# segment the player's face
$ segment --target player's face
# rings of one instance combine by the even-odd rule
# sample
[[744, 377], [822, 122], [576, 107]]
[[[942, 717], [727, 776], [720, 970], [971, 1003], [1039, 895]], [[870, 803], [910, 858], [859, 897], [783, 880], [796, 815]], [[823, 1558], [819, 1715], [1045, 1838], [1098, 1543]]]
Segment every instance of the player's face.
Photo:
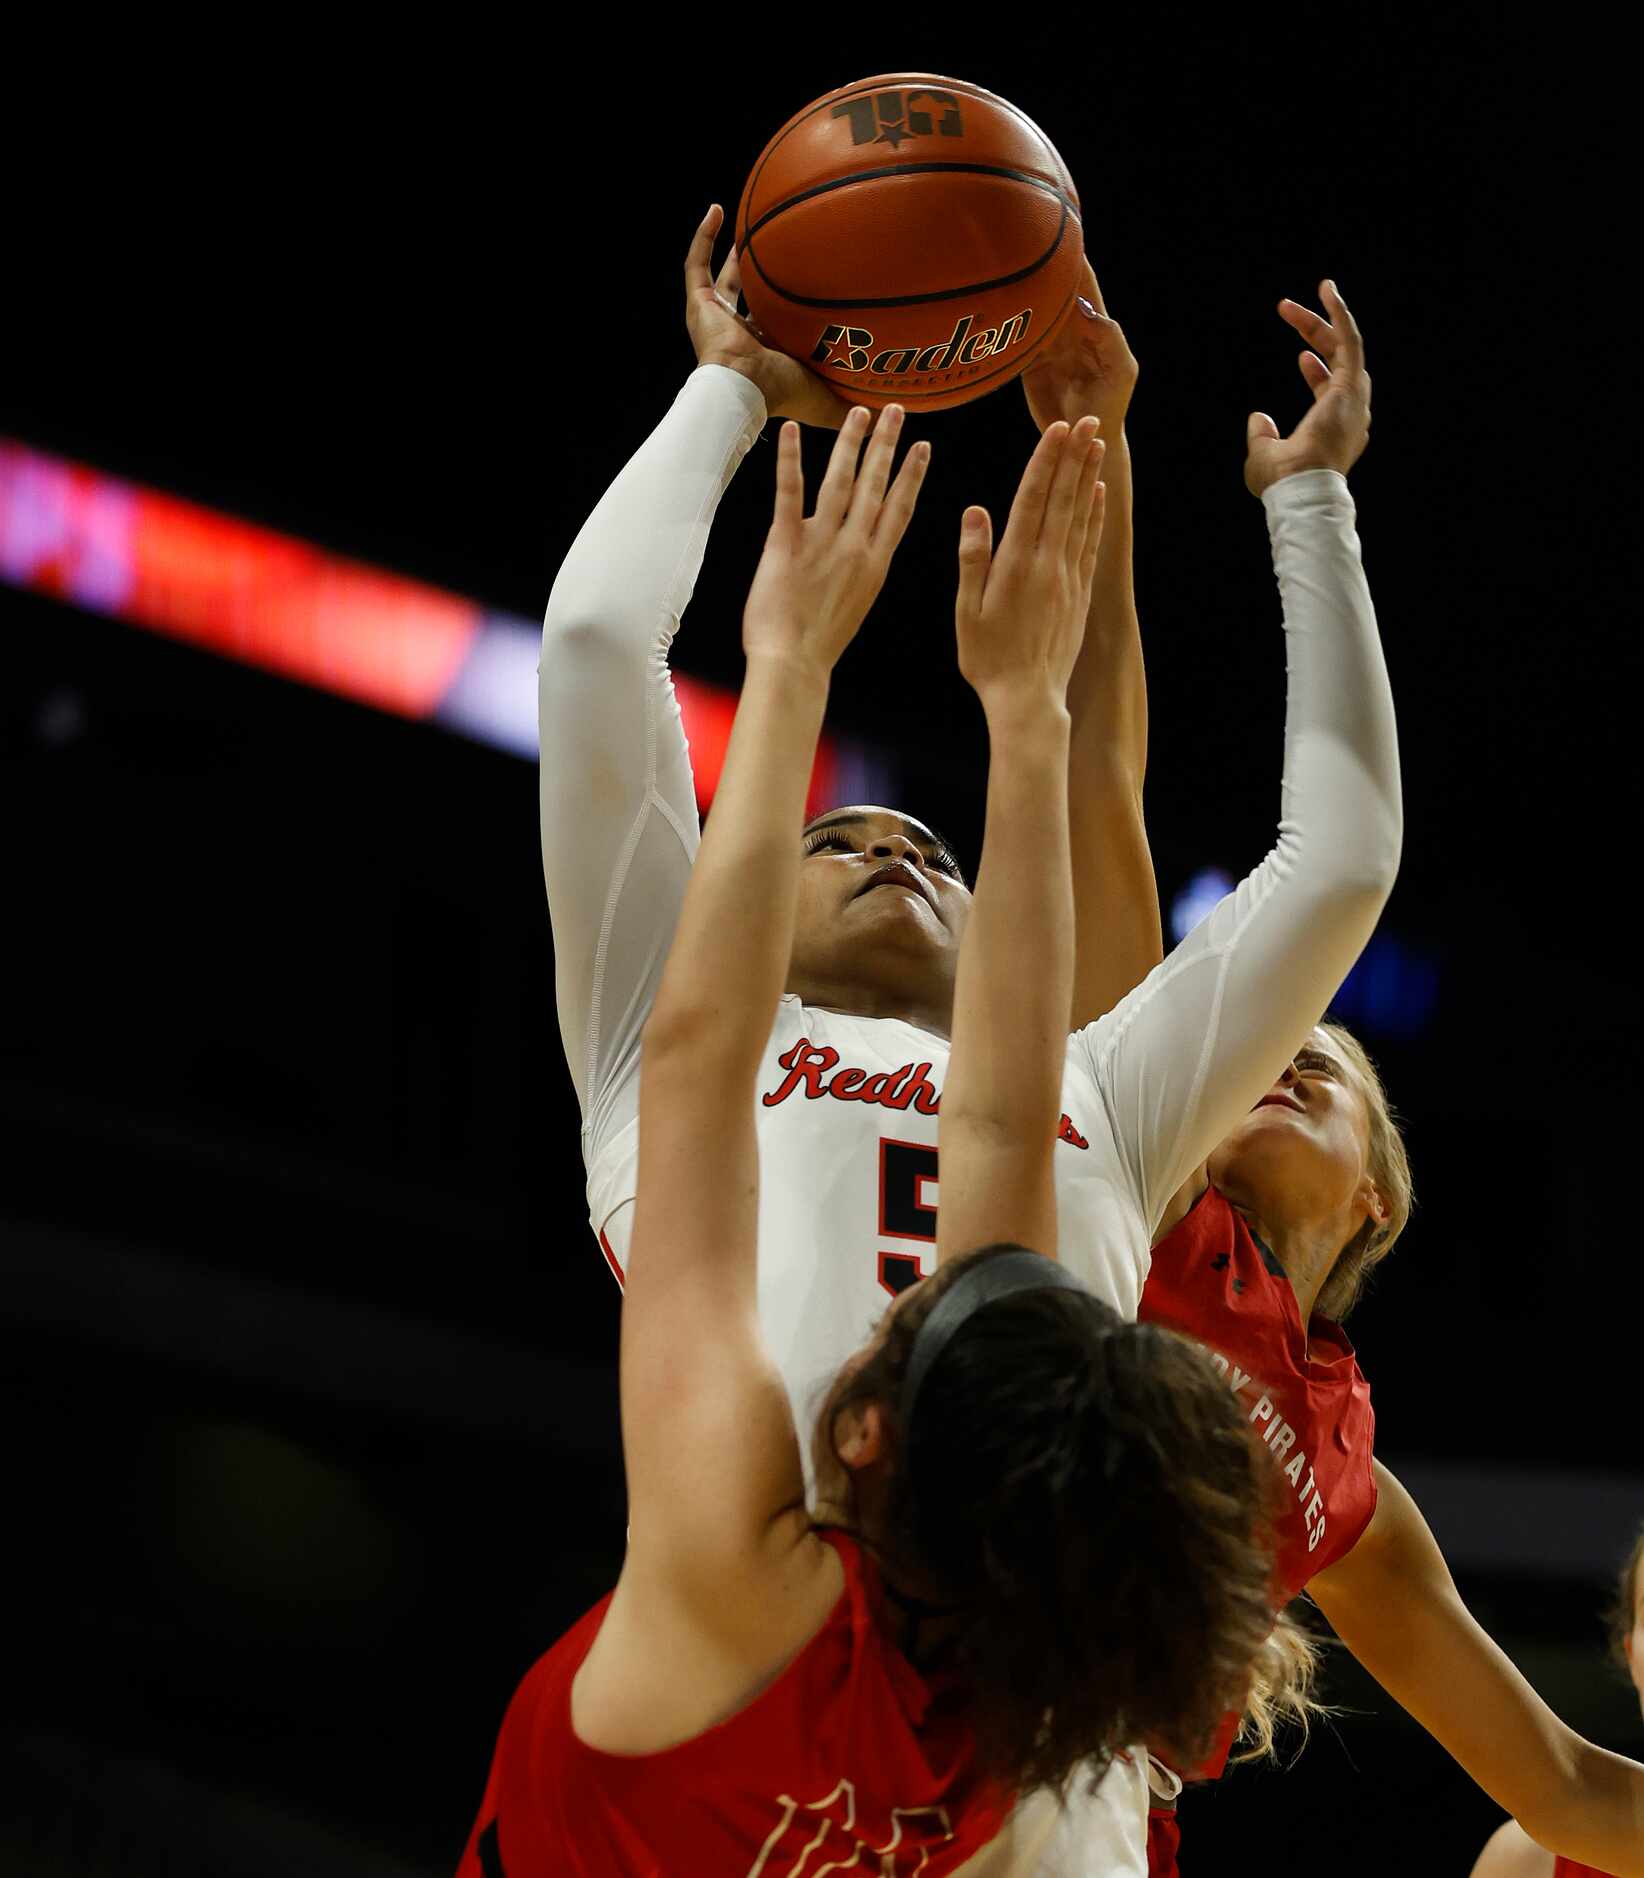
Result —
[[[893, 995], [900, 987], [921, 1002], [951, 997], [958, 948], [972, 899], [954, 858], [934, 832], [915, 818], [877, 806], [830, 810], [805, 828], [790, 989], [823, 1004], [836, 1000], [841, 986], [873, 987]], [[863, 1014], [894, 1014], [891, 1008], [869, 1007]]]
[[1368, 1178], [1370, 1130], [1368, 1102], [1353, 1067], [1343, 1061], [1325, 1034], [1316, 1030], [1270, 1090], [1209, 1158], [1211, 1183], [1237, 1200], [1250, 1199], [1269, 1220], [1320, 1221], [1352, 1207]]

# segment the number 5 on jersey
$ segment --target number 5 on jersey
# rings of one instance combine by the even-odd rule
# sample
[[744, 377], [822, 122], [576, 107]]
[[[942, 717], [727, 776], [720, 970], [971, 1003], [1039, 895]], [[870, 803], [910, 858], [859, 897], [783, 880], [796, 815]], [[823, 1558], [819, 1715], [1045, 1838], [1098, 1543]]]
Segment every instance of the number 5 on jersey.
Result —
[[[938, 1149], [928, 1144], [881, 1136], [879, 1147], [879, 1232], [881, 1239], [897, 1239], [935, 1245], [938, 1196]], [[894, 1297], [927, 1274], [919, 1252], [880, 1248], [878, 1255], [878, 1273], [881, 1286]]]

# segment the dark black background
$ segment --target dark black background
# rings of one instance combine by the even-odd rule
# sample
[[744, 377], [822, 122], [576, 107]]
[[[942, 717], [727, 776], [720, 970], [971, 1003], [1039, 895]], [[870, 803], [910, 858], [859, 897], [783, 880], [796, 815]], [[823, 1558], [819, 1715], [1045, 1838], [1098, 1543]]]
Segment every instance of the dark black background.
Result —
[[[1239, 477], [1247, 410], [1295, 421], [1306, 397], [1274, 301], [1336, 275], [1368, 334], [1376, 438], [1353, 483], [1401, 718], [1408, 839], [1388, 927], [1440, 961], [1440, 1004], [1424, 1036], [1367, 1036], [1407, 1117], [1421, 1210], [1353, 1329], [1376, 1388], [1381, 1452], [1451, 1479], [1517, 1466], [1530, 1528], [1540, 1481], [1638, 1474], [1634, 1427], [1605, 1406], [1633, 1369], [1637, 1294], [1631, 1214], [1637, 972], [1623, 919], [1636, 887], [1625, 424], [1626, 240], [1606, 193], [1619, 132], [1579, 23], [1531, 34], [1481, 10], [1099, 14], [987, 14], [622, 22], [442, 23], [366, 43], [282, 21], [185, 47], [133, 42], [87, 78], [82, 47], [22, 62], [13, 169], [0, 430], [535, 616], [588, 504], [661, 413], [688, 368], [677, 261], [707, 200], [733, 201], [763, 138], [808, 97], [866, 71], [935, 65], [1004, 92], [1051, 131], [1081, 185], [1089, 251], [1144, 368], [1133, 412], [1138, 577], [1152, 700], [1149, 820], [1166, 892], [1209, 861], [1242, 872], [1272, 839], [1283, 668], [1263, 527]], [[18, 1820], [0, 1849], [26, 1872], [436, 1873], [454, 1867], [513, 1680], [613, 1575], [624, 1521], [613, 1385], [617, 1297], [585, 1224], [575, 1105], [559, 1053], [528, 766], [10, 590], [2, 594], [11, 1003], [0, 1057], [11, 1607], [5, 1766]], [[976, 856], [982, 798], [978, 717], [948, 662], [953, 537], [965, 501], [1006, 502], [1032, 434], [1017, 391], [914, 424], [937, 448], [915, 533], [834, 687], [834, 722], [895, 749], [909, 802]], [[1348, 1712], [1289, 1774], [1245, 1774], [1189, 1805], [1184, 1869], [1463, 1871], [1500, 1813], [1349, 1664], [1331, 1682]], [[1474, 1606], [1576, 1726], [1636, 1750], [1637, 1706], [1598, 1663], [1606, 1554], [1551, 1577], [1430, 1505]], [[770, 449], [759, 446], [729, 495], [677, 656], [683, 670], [735, 682], [739, 607], [768, 508]]]

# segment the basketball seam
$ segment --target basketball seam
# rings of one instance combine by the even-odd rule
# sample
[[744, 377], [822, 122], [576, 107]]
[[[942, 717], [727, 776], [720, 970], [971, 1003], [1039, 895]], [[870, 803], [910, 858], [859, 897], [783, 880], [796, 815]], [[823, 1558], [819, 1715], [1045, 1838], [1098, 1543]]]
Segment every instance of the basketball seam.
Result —
[[[743, 251], [768, 289], [793, 305], [821, 309], [883, 309], [929, 304], [987, 292], [1029, 278], [1047, 265], [1062, 245], [1071, 209], [1065, 197], [1053, 190], [1062, 208], [1058, 228], [1049, 247], [1025, 267], [993, 279], [920, 294], [875, 298], [858, 297], [816, 298], [799, 295], [781, 287], [768, 274], [750, 245], [751, 239], [744, 242]], [[961, 169], [975, 173], [1010, 174], [971, 165], [932, 165], [923, 167]], [[867, 178], [853, 178], [805, 192], [809, 196]]]
[[744, 244], [769, 222], [799, 203], [829, 192], [863, 183], [909, 175], [952, 172], [999, 176], [1037, 188], [1056, 197], [1067, 211], [1071, 206], [1067, 194], [1057, 185], [1009, 166], [933, 159], [916, 163], [893, 163], [815, 184], [775, 204], [746, 229], [741, 238]]

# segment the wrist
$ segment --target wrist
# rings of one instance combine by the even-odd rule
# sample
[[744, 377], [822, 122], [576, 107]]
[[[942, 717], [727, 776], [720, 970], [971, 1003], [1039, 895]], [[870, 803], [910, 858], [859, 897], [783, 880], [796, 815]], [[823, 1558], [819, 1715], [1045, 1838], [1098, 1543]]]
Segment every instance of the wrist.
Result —
[[745, 651], [745, 683], [756, 682], [794, 696], [815, 696], [825, 702], [831, 681], [832, 665], [793, 647], [756, 646]]
[[1117, 445], [1110, 444], [1104, 456], [1102, 471], [1105, 494], [1102, 533], [1097, 553], [1094, 578], [1098, 586], [1117, 577], [1129, 581], [1133, 549], [1134, 509], [1131, 459], [1127, 443], [1121, 438]]
[[976, 690], [992, 741], [1008, 738], [1033, 738], [1053, 748], [1070, 733], [1071, 718], [1064, 688], [1055, 684], [1045, 672], [1025, 676], [996, 679]]
[[1346, 480], [1349, 471], [1338, 464], [1320, 459], [1287, 461], [1272, 475], [1263, 481], [1257, 493], [1262, 497], [1282, 483], [1289, 482], [1298, 477], [1323, 473], [1334, 475]]
[[698, 358], [698, 367], [711, 365], [732, 371], [752, 384], [766, 404], [768, 415], [771, 409], [772, 399], [768, 378], [761, 359], [743, 354], [722, 354], [709, 351]]
[[1261, 484], [1256, 493], [1265, 506], [1271, 506], [1269, 499], [1283, 489], [1283, 495], [1280, 499], [1286, 502], [1297, 499], [1304, 500], [1310, 492], [1328, 490], [1334, 487], [1344, 493], [1348, 492], [1348, 471], [1335, 464], [1315, 461], [1285, 465], [1280, 473]]

